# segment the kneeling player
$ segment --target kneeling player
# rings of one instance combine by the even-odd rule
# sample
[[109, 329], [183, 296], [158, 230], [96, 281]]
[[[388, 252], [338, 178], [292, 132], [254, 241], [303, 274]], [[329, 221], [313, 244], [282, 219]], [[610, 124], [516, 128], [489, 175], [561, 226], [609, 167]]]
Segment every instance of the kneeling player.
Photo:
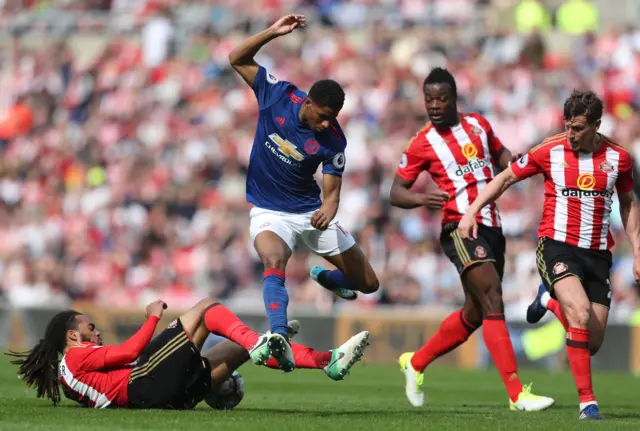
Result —
[[[640, 220], [633, 190], [632, 163], [629, 153], [605, 136], [598, 133], [604, 103], [591, 91], [575, 91], [566, 101], [564, 107], [565, 132], [548, 138], [499, 175], [479, 194], [458, 226], [460, 237], [469, 239], [476, 238], [478, 230], [474, 217], [482, 207], [495, 201], [512, 185], [519, 181], [537, 174], [544, 174], [545, 194], [543, 215], [538, 234], [537, 260], [539, 272], [550, 292], [547, 296], [542, 288], [536, 302], [553, 310], [567, 331], [567, 354], [578, 391], [580, 402], [580, 419], [602, 419], [592, 386], [590, 353], [597, 352], [603, 341], [608, 318], [611, 291], [609, 276], [612, 259], [613, 238], [608, 229], [615, 187], [619, 197], [621, 219], [631, 244], [634, 255], [633, 273], [637, 282], [640, 278]], [[527, 314], [538, 314], [538, 303]], [[551, 295], [558, 300], [552, 302]]]
[[[212, 388], [226, 380], [232, 372], [249, 359], [260, 359], [272, 368], [279, 368], [274, 359], [269, 360], [268, 342], [270, 335], [257, 334], [245, 325], [237, 316], [224, 306], [209, 299], [201, 301], [151, 341], [153, 333], [166, 305], [161, 301], [152, 302], [146, 309], [147, 319], [139, 331], [121, 345], [102, 347], [100, 334], [89, 318], [73, 310], [65, 311], [54, 316], [47, 326], [44, 337], [30, 352], [10, 355], [20, 358], [12, 362], [20, 366], [18, 373], [28, 386], [37, 388], [37, 397], [47, 397], [56, 405], [60, 402], [59, 382], [64, 385], [64, 392], [67, 397], [87, 407], [102, 408], [110, 407], [184, 409], [194, 408]], [[319, 352], [304, 346], [293, 344], [292, 350], [299, 367], [323, 369], [328, 376], [335, 380], [342, 380], [363, 354], [368, 342], [368, 332], [364, 331], [353, 337], [340, 347], [330, 352]], [[200, 349], [210, 332], [230, 339], [215, 346], [202, 356]], [[58, 354], [64, 355], [58, 365]]]

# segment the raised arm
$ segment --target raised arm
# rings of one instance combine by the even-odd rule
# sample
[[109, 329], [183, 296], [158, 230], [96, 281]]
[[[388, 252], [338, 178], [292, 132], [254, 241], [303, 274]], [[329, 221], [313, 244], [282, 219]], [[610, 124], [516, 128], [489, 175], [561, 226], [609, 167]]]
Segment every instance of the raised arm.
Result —
[[123, 366], [136, 360], [147, 346], [152, 338], [158, 322], [162, 315], [166, 305], [163, 301], [157, 300], [148, 305], [146, 309], [146, 313], [147, 319], [140, 329], [132, 336], [120, 345], [108, 346], [97, 348], [89, 355], [85, 358], [84, 365], [85, 369], [89, 371], [94, 370], [100, 371], [109, 368]]
[[266, 44], [272, 40], [282, 35], [288, 34], [297, 28], [302, 28], [306, 27], [306, 20], [304, 15], [292, 14], [281, 18], [269, 28], [255, 35], [251, 36], [233, 50], [229, 55], [229, 60], [231, 65], [242, 77], [249, 86], [252, 86], [259, 67], [254, 58], [258, 51]]

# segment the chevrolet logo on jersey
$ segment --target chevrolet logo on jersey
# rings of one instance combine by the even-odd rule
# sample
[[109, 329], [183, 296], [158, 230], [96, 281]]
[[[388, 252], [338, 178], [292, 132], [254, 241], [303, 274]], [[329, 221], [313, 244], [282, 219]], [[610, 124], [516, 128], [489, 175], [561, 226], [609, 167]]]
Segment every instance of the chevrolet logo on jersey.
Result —
[[269, 135], [269, 137], [273, 143], [277, 146], [277, 150], [271, 143], [267, 142], [265, 144], [270, 150], [284, 162], [288, 164], [292, 164], [291, 158], [299, 162], [304, 161], [304, 155], [297, 150], [294, 144], [275, 133]]

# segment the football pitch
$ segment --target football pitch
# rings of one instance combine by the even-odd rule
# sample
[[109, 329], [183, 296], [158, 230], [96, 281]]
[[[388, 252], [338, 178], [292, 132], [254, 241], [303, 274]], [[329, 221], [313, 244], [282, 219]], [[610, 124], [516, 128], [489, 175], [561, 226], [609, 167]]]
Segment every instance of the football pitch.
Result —
[[607, 429], [640, 429], [640, 387], [636, 378], [627, 374], [612, 374], [596, 373], [594, 377], [595, 390], [607, 421], [586, 423], [577, 420], [577, 397], [570, 373], [553, 374], [527, 370], [520, 372], [524, 382], [534, 381], [534, 392], [554, 397], [557, 404], [545, 412], [535, 413], [509, 412], [504, 390], [496, 371], [468, 371], [432, 366], [425, 374], [426, 402], [424, 408], [412, 408], [404, 397], [404, 378], [397, 367], [358, 364], [343, 382], [334, 382], [318, 370], [297, 370], [290, 374], [249, 365], [239, 369], [245, 380], [245, 398], [236, 409], [226, 412], [214, 411], [203, 403], [194, 411], [140, 411], [83, 409], [65, 400], [58, 408], [51, 407], [49, 400], [36, 400], [34, 391], [26, 389], [15, 374], [15, 369], [3, 355], [0, 365], [0, 430], [91, 430], [225, 430], [346, 431], [384, 429], [392, 431], [429, 429], [434, 430], [575, 430], [588, 428]]

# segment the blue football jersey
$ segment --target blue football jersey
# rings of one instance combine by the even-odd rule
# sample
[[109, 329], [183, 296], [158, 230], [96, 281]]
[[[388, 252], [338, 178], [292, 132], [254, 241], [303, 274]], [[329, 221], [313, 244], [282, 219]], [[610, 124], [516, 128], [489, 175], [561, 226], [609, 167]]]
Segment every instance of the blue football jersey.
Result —
[[305, 127], [299, 118], [299, 112], [306, 95], [289, 82], [280, 81], [260, 66], [252, 86], [259, 104], [259, 116], [247, 174], [246, 193], [247, 202], [251, 203], [260, 208], [291, 213], [302, 213], [312, 211], [319, 208], [321, 204], [320, 189], [314, 177], [319, 165], [323, 165], [322, 173], [341, 176], [345, 166], [345, 155], [346, 139], [343, 132], [337, 122], [325, 131], [319, 133]]

